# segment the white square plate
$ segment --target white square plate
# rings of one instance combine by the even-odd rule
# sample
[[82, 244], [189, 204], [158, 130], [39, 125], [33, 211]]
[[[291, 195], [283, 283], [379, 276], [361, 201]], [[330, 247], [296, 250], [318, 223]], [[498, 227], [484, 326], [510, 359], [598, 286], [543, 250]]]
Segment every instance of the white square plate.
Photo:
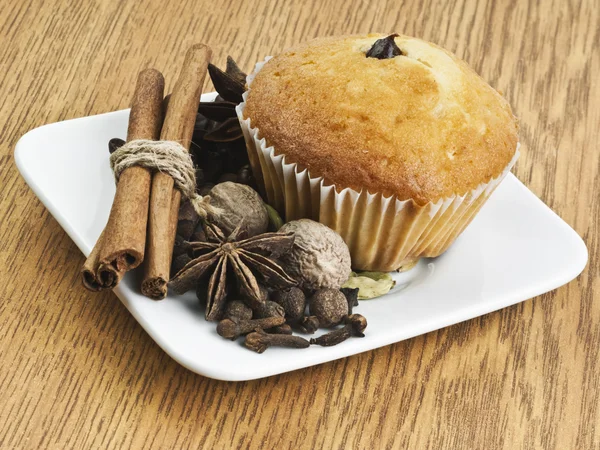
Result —
[[[587, 251], [582, 238], [510, 173], [464, 233], [444, 255], [433, 260], [423, 261], [408, 273], [394, 275], [399, 285], [385, 297], [363, 302], [355, 309], [369, 320], [365, 339], [354, 338], [330, 348], [312, 346], [306, 350], [270, 349], [260, 355], [244, 348], [240, 342], [231, 342], [218, 336], [213, 323], [206, 322], [193, 293], [182, 296], [171, 296], [160, 302], [150, 300], [138, 293], [138, 273], [129, 273], [114, 291], [136, 319], [161, 348], [182, 365], [199, 374], [222, 380], [249, 380], [277, 374], [341, 358], [390, 344], [488, 313], [555, 289], [576, 277], [587, 263]], [[89, 254], [107, 220], [115, 190], [115, 186], [109, 164], [107, 143], [112, 137], [126, 137], [128, 109], [44, 126], [28, 132], [18, 143], [15, 152], [17, 166], [28, 184], [85, 255]], [[207, 93], [202, 100], [210, 100], [215, 96]]]

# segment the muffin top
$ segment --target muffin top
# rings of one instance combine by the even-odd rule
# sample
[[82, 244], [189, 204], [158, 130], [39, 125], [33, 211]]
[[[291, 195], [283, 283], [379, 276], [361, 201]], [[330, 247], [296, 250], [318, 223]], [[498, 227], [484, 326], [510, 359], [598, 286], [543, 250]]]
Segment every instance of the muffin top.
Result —
[[338, 187], [394, 195], [400, 200], [412, 199], [419, 204], [466, 192], [500, 174], [514, 156], [517, 143], [517, 124], [508, 103], [464, 62], [436, 45], [412, 37], [398, 36], [394, 41], [403, 54], [389, 59], [366, 58], [366, 53], [383, 34], [372, 34], [365, 36], [348, 36], [317, 39], [290, 49], [268, 61], [252, 81], [244, 113], [278, 154], [284, 154], [287, 162], [297, 163], [301, 169], [307, 168], [313, 177], [321, 176]]

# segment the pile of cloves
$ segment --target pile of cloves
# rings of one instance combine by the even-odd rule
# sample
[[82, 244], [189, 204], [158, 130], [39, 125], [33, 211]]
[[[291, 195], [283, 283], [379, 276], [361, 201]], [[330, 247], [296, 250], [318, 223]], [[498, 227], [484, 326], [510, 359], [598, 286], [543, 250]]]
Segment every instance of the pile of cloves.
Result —
[[[354, 314], [351, 309], [358, 304], [358, 289], [321, 289], [313, 293], [307, 298], [303, 291], [296, 287], [285, 290], [274, 290], [270, 292], [264, 288], [265, 302], [253, 309], [240, 299], [228, 302], [224, 318], [218, 323], [217, 333], [225, 338], [233, 340], [245, 335], [244, 346], [261, 354], [270, 346], [294, 348], [306, 348], [313, 344], [323, 346], [331, 346], [336, 345], [351, 337], [363, 337], [367, 323], [365, 318], [359, 314]], [[320, 328], [332, 328], [340, 325], [340, 327], [318, 337], [309, 340], [293, 334], [293, 330], [306, 334], [313, 334]]]

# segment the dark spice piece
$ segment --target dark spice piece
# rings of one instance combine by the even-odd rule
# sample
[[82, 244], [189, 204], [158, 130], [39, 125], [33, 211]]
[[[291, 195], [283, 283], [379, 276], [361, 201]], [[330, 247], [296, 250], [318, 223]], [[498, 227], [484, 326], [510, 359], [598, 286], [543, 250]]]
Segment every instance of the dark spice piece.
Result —
[[[206, 306], [207, 304], [208, 286], [208, 280], [204, 279], [199, 282], [198, 283], [196, 287], [196, 296], [201, 306]], [[220, 319], [221, 317], [219, 316], [216, 320]]]
[[203, 196], [209, 195], [210, 191], [215, 185], [214, 183], [205, 183], [197, 189], [199, 194]]
[[[193, 144], [191, 148], [195, 163], [202, 174], [201, 179], [205, 182], [216, 182], [223, 173], [237, 173], [241, 168], [249, 163], [244, 139], [235, 109], [238, 103], [242, 102], [242, 95], [245, 90], [245, 82], [246, 74], [242, 72], [234, 61], [229, 56], [225, 73], [214, 66], [209, 66], [209, 72], [214, 85], [219, 94], [213, 102], [201, 102], [199, 106], [192, 140]], [[253, 180], [247, 181], [240, 179], [239, 181], [245, 184], [253, 185]]]
[[304, 315], [306, 304], [306, 298], [302, 290], [296, 287], [293, 287], [287, 290], [274, 291], [271, 298], [277, 303], [282, 306], [285, 312], [285, 317], [290, 321], [299, 321]]
[[218, 183], [233, 182], [237, 182], [237, 175], [233, 173], [225, 173], [221, 175], [218, 180]]
[[202, 140], [205, 134], [213, 129], [217, 125], [214, 121], [209, 119], [202, 114], [197, 112], [196, 119], [194, 129], [194, 133], [193, 138], [194, 144], [192, 144], [191, 150], [195, 150], [195, 149], [199, 140]]
[[323, 327], [329, 327], [340, 323], [347, 314], [348, 316], [348, 303], [345, 296], [337, 289], [328, 288], [316, 291], [310, 299], [309, 308], [310, 314], [316, 316], [319, 320], [320, 325]]
[[302, 318], [298, 324], [299, 330], [304, 333], [311, 334], [315, 333], [320, 327], [319, 319], [314, 316], [307, 316]]
[[[203, 226], [204, 225], [200, 224], [196, 228], [196, 229], [190, 238], [190, 242], [205, 242], [206, 240], [206, 236], [204, 232]], [[189, 248], [189, 244], [188, 242], [188, 246]]]
[[190, 250], [190, 248], [189, 244], [186, 239], [178, 235], [176, 235], [172, 256], [175, 258], [183, 254], [188, 254]]
[[307, 340], [298, 336], [279, 334], [269, 334], [261, 330], [258, 330], [247, 335], [245, 341], [245, 346], [250, 349], [258, 353], [263, 353], [268, 348], [272, 346], [276, 346], [292, 348], [307, 348], [311, 344]]
[[367, 326], [367, 320], [361, 315], [357, 314], [353, 314], [346, 317], [344, 327], [333, 331], [316, 338], [310, 339], [310, 343], [322, 346], [333, 346], [338, 344], [353, 336], [358, 337], [364, 337], [364, 331]]
[[381, 59], [387, 59], [403, 55], [402, 51], [398, 48], [395, 42], [394, 38], [399, 36], [397, 34], [393, 34], [383, 38], [377, 40], [369, 50], [366, 54], [366, 57]]
[[184, 201], [180, 207], [179, 211], [177, 227], [177, 235], [181, 237], [185, 240], [189, 240], [195, 230], [200, 218], [198, 214], [192, 205], [190, 201]]
[[241, 84], [245, 86], [247, 75], [239, 67], [235, 61], [231, 56], [227, 56], [226, 73], [230, 75], [234, 79]]
[[126, 143], [125, 142], [124, 140], [119, 138], [111, 138], [108, 143], [109, 153], [111, 154]]
[[280, 317], [285, 317], [285, 311], [283, 307], [277, 303], [273, 301], [267, 300], [256, 308], [254, 311], [254, 318]]
[[237, 173], [237, 182], [243, 184], [248, 185], [253, 184], [253, 176], [252, 171], [249, 165], [245, 165], [241, 167]]
[[249, 333], [257, 329], [273, 328], [284, 324], [285, 319], [281, 317], [269, 317], [271, 318], [249, 320], [227, 319], [221, 320], [217, 326], [217, 333], [224, 338], [235, 340], [239, 336]]
[[238, 104], [231, 102], [218, 102], [215, 101], [211, 102], [199, 102], [198, 113], [207, 118], [214, 121], [221, 122], [233, 117], [236, 117], [236, 113], [235, 108]]
[[224, 100], [235, 103], [241, 103], [243, 100], [242, 95], [245, 91], [244, 83], [237, 79], [233, 76], [224, 72], [213, 64], [209, 64], [208, 67], [209, 74], [218, 93]]
[[358, 303], [358, 298], [359, 288], [340, 288], [340, 290], [345, 297], [346, 297], [348, 304], [348, 314], [352, 314], [353, 310], [353, 307], [358, 306], [359, 302]]
[[259, 284], [258, 287], [257, 297], [249, 296], [244, 296], [243, 301], [254, 311], [261, 307], [268, 300], [269, 294], [267, 288], [261, 284]]
[[171, 272], [169, 272], [173, 275], [180, 271], [185, 265], [191, 261], [191, 257], [186, 253], [183, 253], [173, 258], [171, 266]]
[[220, 123], [213, 129], [205, 134], [203, 139], [206, 141], [221, 142], [229, 142], [237, 140], [243, 138], [243, 133], [239, 124], [239, 121], [237, 117], [231, 117]]
[[233, 319], [242, 320], [248, 320], [252, 319], [253, 313], [252, 309], [248, 306], [241, 300], [234, 300], [228, 302], [225, 310], [224, 317], [228, 319], [235, 320]]
[[280, 289], [293, 286], [296, 282], [273, 260], [286, 251], [289, 251], [294, 241], [294, 233], [266, 233], [246, 239], [240, 239], [240, 228], [236, 229], [227, 238], [219, 228], [211, 224], [206, 224], [205, 229], [208, 242], [189, 242], [195, 257], [170, 281], [169, 285], [176, 293], [181, 294], [191, 289], [208, 274], [212, 273], [208, 282], [206, 320], [218, 320], [224, 311], [228, 267], [232, 268], [240, 294], [244, 298], [256, 303], [264, 301], [256, 276], [260, 276], [266, 284]]
[[293, 334], [293, 330], [289, 324], [283, 324], [283, 325], [266, 330], [268, 333], [273, 334], [282, 334], [289, 335]]

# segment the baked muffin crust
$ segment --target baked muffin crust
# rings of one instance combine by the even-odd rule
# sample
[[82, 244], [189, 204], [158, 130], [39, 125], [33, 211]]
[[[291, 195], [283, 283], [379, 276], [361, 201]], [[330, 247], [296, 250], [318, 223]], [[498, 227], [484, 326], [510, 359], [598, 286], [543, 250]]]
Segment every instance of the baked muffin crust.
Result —
[[265, 64], [253, 81], [246, 103], [245, 115], [278, 154], [284, 154], [287, 162], [296, 162], [302, 168], [308, 168], [312, 177], [322, 176], [337, 187], [394, 195], [400, 200], [413, 199], [418, 205], [466, 192], [500, 174], [514, 156], [517, 143], [517, 123], [507, 102], [465, 63], [446, 51], [428, 42], [405, 36], [396, 37], [395, 42], [405, 55], [387, 59], [366, 58], [365, 54], [375, 41], [385, 35], [371, 34], [367, 36], [348, 36], [316, 39], [285, 51]]

